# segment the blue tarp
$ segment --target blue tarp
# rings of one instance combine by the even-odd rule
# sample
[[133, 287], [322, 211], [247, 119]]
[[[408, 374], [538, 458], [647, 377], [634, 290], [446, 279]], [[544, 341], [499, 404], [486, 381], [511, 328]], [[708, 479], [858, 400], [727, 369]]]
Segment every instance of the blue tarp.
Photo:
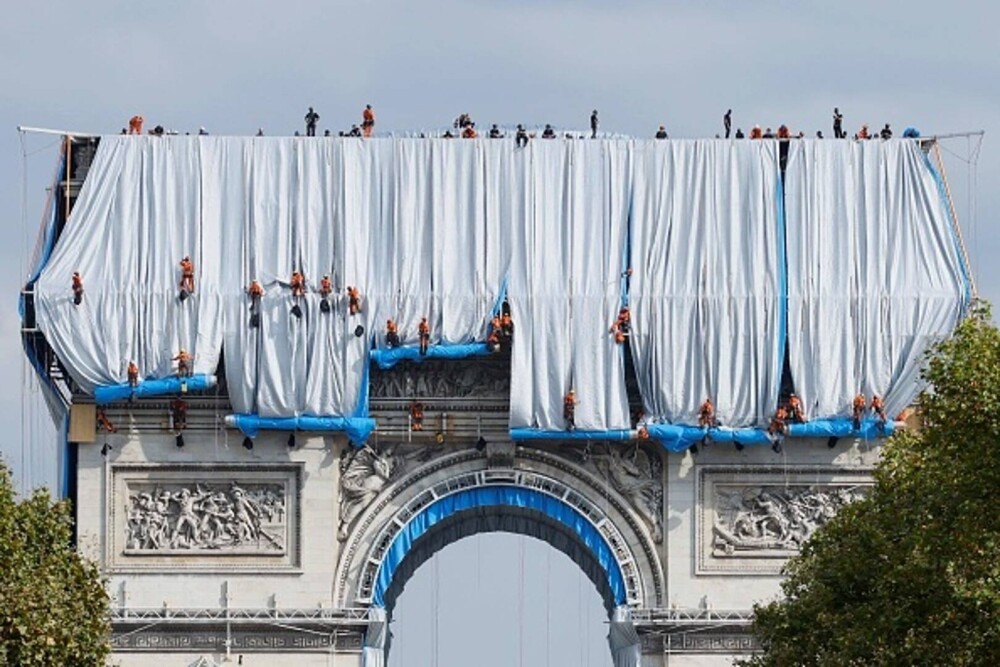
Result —
[[599, 431], [582, 430], [564, 431], [548, 431], [530, 428], [514, 428], [509, 430], [512, 441], [541, 440], [571, 440], [594, 441], [628, 441], [636, 438], [636, 431], [623, 429]]
[[859, 437], [867, 439], [891, 436], [894, 431], [894, 422], [888, 421], [882, 426], [874, 419], [862, 420], [860, 429], [855, 430], [851, 419], [840, 419], [817, 420], [799, 424], [790, 424], [788, 436], [793, 437]]
[[509, 507], [540, 512], [564, 526], [588, 549], [607, 576], [608, 583], [616, 605], [625, 604], [626, 590], [622, 573], [610, 547], [591, 522], [571, 506], [556, 498], [531, 489], [509, 486], [491, 486], [468, 489], [442, 498], [421, 509], [394, 538], [377, 573], [372, 602], [375, 607], [385, 607], [384, 595], [392, 583], [395, 573], [421, 536], [437, 524], [458, 512], [485, 507]]
[[468, 343], [470, 344], [438, 345], [429, 346], [426, 355], [421, 355], [418, 346], [403, 346], [395, 348], [373, 349], [370, 354], [371, 359], [383, 370], [389, 370], [400, 361], [405, 360], [417, 362], [432, 359], [462, 359], [479, 356], [486, 356], [492, 353], [486, 343]]
[[[650, 437], [656, 440], [670, 452], [683, 452], [707, 437], [710, 442], [719, 443], [738, 443], [744, 445], [770, 445], [774, 442], [762, 428], [746, 428], [734, 429], [721, 427], [708, 429], [699, 427], [667, 424], [651, 424], [646, 427]], [[862, 420], [860, 429], [854, 429], [852, 420], [844, 418], [812, 421], [801, 424], [789, 424], [787, 437], [816, 438], [843, 437], [858, 437], [868, 439], [891, 436], [894, 431], [894, 424], [890, 421], [881, 426], [875, 419]]]
[[182, 378], [177, 376], [155, 379], [147, 379], [138, 383], [134, 388], [127, 383], [111, 385], [96, 386], [94, 392], [95, 401], [98, 405], [127, 400], [131, 397], [140, 398], [162, 396], [176, 394], [188, 391], [200, 391], [210, 389], [216, 386], [217, 381], [215, 375], [201, 374], [195, 374], [188, 377]]
[[245, 435], [252, 438], [257, 436], [260, 430], [327, 432], [344, 432], [355, 445], [364, 443], [376, 427], [374, 419], [362, 417], [317, 416], [304, 415], [297, 417], [276, 417], [272, 418], [249, 414], [234, 414], [226, 416], [225, 421], [228, 426], [237, 428]]

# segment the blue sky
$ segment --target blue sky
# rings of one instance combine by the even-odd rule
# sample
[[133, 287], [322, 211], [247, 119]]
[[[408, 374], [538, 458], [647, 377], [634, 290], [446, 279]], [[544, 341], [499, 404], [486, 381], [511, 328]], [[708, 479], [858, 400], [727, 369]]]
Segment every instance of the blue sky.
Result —
[[[479, 124], [530, 122], [584, 128], [592, 108], [600, 109], [603, 130], [650, 136], [661, 122], [674, 137], [712, 136], [721, 130], [721, 113], [732, 107], [735, 127], [787, 125], [811, 135], [819, 128], [829, 135], [832, 107], [840, 106], [848, 130], [890, 122], [897, 131], [910, 124], [928, 134], [984, 129], [987, 133], [975, 180], [962, 160], [969, 147], [965, 140], [949, 142], [948, 168], [982, 296], [1000, 302], [1000, 233], [995, 222], [1000, 208], [1000, 153], [993, 146], [1000, 129], [1000, 59], [995, 37], [1000, 5], [984, 0], [943, 5], [922, 0], [820, 3], [768, 0], [752, 3], [565, 0], [315, 1], [181, 1], [155, 4], [98, 0], [89, 2], [9, 0], [0, 29], [0, 218], [8, 234], [0, 252], [0, 286], [8, 295], [8, 307], [0, 310], [0, 420], [7, 435], [0, 449], [20, 471], [23, 451], [29, 455], [27, 483], [47, 481], [45, 462], [52, 453], [50, 429], [22, 367], [15, 299], [24, 277], [55, 155], [50, 137], [30, 136], [21, 145], [17, 124], [116, 133], [135, 112], [152, 124], [194, 133], [200, 125], [217, 134], [293, 133], [310, 104], [321, 114], [320, 128], [345, 129], [358, 121], [364, 103], [375, 105], [380, 130], [442, 127], [461, 112], [470, 112]], [[555, 552], [550, 580], [560, 578], [559, 601], [577, 594], [577, 572]], [[396, 617], [416, 614], [428, 594], [403, 593]], [[466, 540], [441, 555], [465, 564], [478, 542]], [[489, 543], [508, 555], [519, 553], [519, 537]], [[529, 544], [531, 568], [546, 560], [547, 547]], [[448, 566], [439, 594], [462, 590]], [[427, 585], [428, 562], [410, 583], [411, 591]], [[596, 592], [587, 588], [591, 612], [600, 604]], [[431, 650], [412, 639], [407, 653]], [[573, 627], [558, 635], [575, 647]], [[547, 664], [537, 651], [524, 664]], [[473, 638], [473, 628], [451, 628]], [[510, 594], [510, 582], [493, 593]]]

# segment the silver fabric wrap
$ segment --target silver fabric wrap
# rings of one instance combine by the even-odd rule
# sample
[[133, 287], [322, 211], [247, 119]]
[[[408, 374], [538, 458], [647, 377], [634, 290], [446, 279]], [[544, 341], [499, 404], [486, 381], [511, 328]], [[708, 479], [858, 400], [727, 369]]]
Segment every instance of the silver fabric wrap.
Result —
[[780, 280], [782, 267], [777, 144], [771, 141], [670, 141], [636, 145], [632, 222], [630, 304], [634, 330], [631, 343], [645, 411], [650, 420], [697, 425], [699, 407], [708, 396], [715, 402], [717, 416], [725, 426], [765, 425], [777, 402], [782, 361]]
[[953, 224], [935, 179], [916, 141], [839, 141], [807, 140], [792, 142], [787, 166], [786, 187], [788, 267], [788, 330], [791, 371], [809, 418], [850, 417], [855, 394], [882, 395], [888, 415], [894, 416], [911, 403], [921, 388], [919, 374], [927, 347], [949, 335], [963, 313], [965, 284]]

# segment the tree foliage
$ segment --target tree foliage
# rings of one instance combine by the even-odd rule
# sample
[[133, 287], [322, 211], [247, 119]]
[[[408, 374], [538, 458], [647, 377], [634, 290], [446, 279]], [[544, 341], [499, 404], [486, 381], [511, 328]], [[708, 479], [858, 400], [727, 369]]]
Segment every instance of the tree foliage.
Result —
[[16, 499], [9, 469], [0, 461], [0, 666], [38, 667], [103, 665], [109, 651], [108, 597], [96, 565], [81, 558], [72, 545], [72, 519], [68, 503], [52, 501], [47, 491], [37, 491], [30, 497], [20, 501]]
[[800, 555], [788, 563], [782, 588], [785, 599], [755, 606], [754, 629], [766, 651], [740, 664], [750, 667], [797, 665], [1000, 665], [1000, 331], [992, 324], [988, 307], [979, 304], [959, 326], [954, 336], [935, 348], [923, 372], [930, 388], [917, 399], [922, 430], [897, 434], [884, 447], [870, 497], [844, 509], [805, 545]]

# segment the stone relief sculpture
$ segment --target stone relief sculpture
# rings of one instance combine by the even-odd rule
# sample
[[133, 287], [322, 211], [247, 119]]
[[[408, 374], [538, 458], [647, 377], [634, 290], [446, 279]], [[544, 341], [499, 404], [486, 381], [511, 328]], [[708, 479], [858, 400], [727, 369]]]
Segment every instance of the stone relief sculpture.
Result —
[[402, 362], [390, 370], [372, 372], [370, 384], [370, 396], [374, 399], [409, 399], [415, 396], [426, 398], [440, 398], [475, 399], [491, 398], [506, 401], [509, 396], [509, 369], [506, 363], [497, 363], [503, 360], [487, 359], [459, 364], [435, 361], [427, 361], [418, 365], [410, 362]]
[[270, 483], [255, 483], [241, 484], [231, 482], [225, 485], [181, 484], [155, 485], [151, 483], [130, 484], [128, 490], [125, 549], [131, 552], [158, 552], [172, 550], [188, 552], [252, 552], [283, 553], [287, 537], [285, 485]]
[[818, 487], [814, 486], [765, 486], [733, 488], [725, 485], [715, 487], [715, 519], [713, 527], [712, 555], [716, 557], [730, 557], [742, 552], [796, 552], [817, 529], [832, 518], [840, 508], [864, 497], [868, 489], [863, 486]]
[[605, 443], [591, 443], [582, 448], [578, 445], [565, 446], [558, 451], [559, 455], [587, 469], [599, 478], [607, 480], [611, 487], [625, 498], [645, 521], [655, 542], [660, 543], [662, 538], [663, 491], [661, 459], [638, 444], [624, 445]]
[[[358, 449], [343, 452], [340, 464], [340, 521], [338, 531], [338, 540], [346, 540], [351, 526], [361, 513], [375, 498], [389, 482], [438, 457], [452, 453], [462, 448], [452, 445], [446, 448], [430, 443], [414, 444], [393, 442], [379, 445], [370, 443]], [[465, 448], [472, 447], [470, 442]]]

